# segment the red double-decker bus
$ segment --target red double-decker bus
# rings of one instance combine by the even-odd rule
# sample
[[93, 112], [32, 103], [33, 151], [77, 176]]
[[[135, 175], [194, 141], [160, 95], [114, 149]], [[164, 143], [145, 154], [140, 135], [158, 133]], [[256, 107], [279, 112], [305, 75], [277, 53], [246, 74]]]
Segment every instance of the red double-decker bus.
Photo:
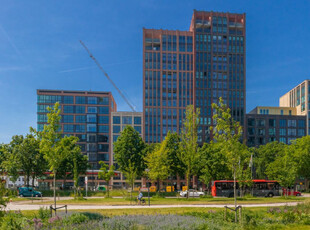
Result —
[[[268, 197], [279, 196], [280, 194], [279, 189], [280, 191], [280, 187], [278, 182], [274, 180], [252, 180], [252, 186], [247, 186], [246, 185], [244, 189], [246, 193], [250, 193], [254, 196], [259, 196]], [[234, 181], [232, 180], [217, 180], [212, 182], [212, 196], [231, 197], [235, 196], [234, 195]], [[236, 187], [238, 195], [240, 195], [240, 191], [238, 181], [236, 183]]]

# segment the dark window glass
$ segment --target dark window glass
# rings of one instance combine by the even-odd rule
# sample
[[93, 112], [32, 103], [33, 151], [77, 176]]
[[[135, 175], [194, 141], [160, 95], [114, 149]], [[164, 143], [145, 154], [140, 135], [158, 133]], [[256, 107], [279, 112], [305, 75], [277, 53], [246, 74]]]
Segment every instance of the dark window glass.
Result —
[[74, 106], [64, 106], [63, 111], [65, 113], [74, 113]]
[[64, 132], [74, 132], [74, 126], [72, 125], [65, 124], [64, 127]]
[[103, 142], [107, 143], [109, 139], [109, 136], [107, 135], [98, 135], [98, 142]]
[[120, 133], [120, 126], [115, 126], [114, 124], [113, 129], [113, 133]]
[[75, 118], [75, 122], [78, 123], [85, 123], [86, 121], [86, 116], [82, 115], [77, 115]]
[[113, 119], [113, 124], [120, 124], [120, 116], [114, 116]]
[[86, 141], [86, 135], [84, 134], [78, 134], [76, 136], [80, 139], [78, 140], [82, 142]]
[[134, 117], [134, 124], [141, 124], [141, 117]]
[[248, 126], [255, 126], [255, 119], [253, 118], [248, 118]]
[[118, 137], [120, 136], [118, 135], [113, 135], [113, 142], [116, 142]]
[[130, 116], [123, 116], [122, 119], [122, 123], [125, 124], [132, 124], [132, 117]]
[[85, 125], [75, 125], [75, 132], [84, 133], [85, 131]]
[[107, 116], [99, 116], [98, 119], [98, 123], [101, 124], [109, 124], [109, 117]]
[[66, 104], [73, 104], [74, 103], [73, 100], [73, 96], [64, 96], [63, 99], [63, 103]]
[[300, 128], [304, 128], [305, 126], [305, 120], [298, 120], [298, 127]]
[[74, 116], [72, 115], [63, 115], [62, 118], [62, 122], [65, 123], [73, 123], [74, 121]]
[[141, 126], [134, 126], [134, 129], [138, 132], [139, 132], [140, 135], [141, 133]]
[[97, 128], [96, 124], [87, 124], [87, 132], [97, 132]]
[[82, 152], [85, 152], [86, 148], [85, 149], [85, 144], [77, 144], [79, 145]]
[[287, 124], [286, 120], [280, 119], [279, 122], [279, 126], [282, 127], [286, 127], [287, 126], [286, 122]]
[[88, 104], [97, 104], [97, 97], [88, 97]]
[[86, 98], [83, 96], [76, 96], [76, 102], [74, 103], [79, 104], [86, 104]]
[[106, 106], [102, 107], [98, 107], [99, 109], [99, 114], [109, 114], [109, 107], [104, 107]]
[[98, 154], [98, 161], [109, 161], [109, 154]]
[[105, 105], [109, 105], [109, 98], [107, 97], [98, 97], [98, 104]]
[[269, 127], [275, 127], [275, 119], [269, 119]]
[[45, 114], [38, 114], [37, 117], [37, 121], [40, 122], [45, 122], [46, 124], [47, 120], [47, 115]]
[[77, 113], [81, 114], [85, 113], [85, 106], [75, 106], [76, 112]]
[[57, 102], [62, 103], [62, 98], [61, 96], [49, 95], [38, 95], [38, 103], [44, 103], [55, 104]]
[[98, 132], [101, 133], [109, 133], [109, 126], [107, 125], [101, 125], [99, 126], [98, 127]]
[[97, 107], [88, 107], [88, 113], [97, 113]]
[[87, 134], [87, 142], [97, 142], [97, 135], [95, 134]]
[[109, 150], [109, 145], [107, 144], [99, 144], [98, 146], [98, 150], [101, 152], [108, 152]]
[[96, 114], [87, 114], [87, 122], [90, 123], [96, 123], [97, 122], [97, 118]]

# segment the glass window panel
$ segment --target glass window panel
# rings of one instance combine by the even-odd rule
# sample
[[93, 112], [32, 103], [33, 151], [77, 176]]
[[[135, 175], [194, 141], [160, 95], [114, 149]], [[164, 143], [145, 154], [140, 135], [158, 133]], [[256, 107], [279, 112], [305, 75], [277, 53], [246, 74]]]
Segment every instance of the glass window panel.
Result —
[[97, 104], [97, 97], [88, 97], [88, 104]]
[[98, 107], [99, 109], [99, 114], [109, 114], [109, 107], [103, 106], [102, 107]]
[[97, 107], [88, 107], [88, 113], [97, 113]]
[[134, 124], [141, 124], [141, 117], [134, 117]]
[[125, 124], [132, 124], [132, 117], [130, 116], [123, 116], [122, 119], [122, 123]]
[[114, 125], [113, 128], [113, 133], [120, 133], [120, 126], [118, 126]]
[[98, 119], [98, 123], [101, 124], [109, 124], [109, 117], [107, 116], [99, 116]]
[[87, 124], [87, 132], [97, 132], [97, 125], [95, 124]]
[[84, 113], [85, 113], [85, 106], [75, 106], [76, 112], [77, 113], [81, 114]]
[[113, 116], [113, 124], [120, 124], [120, 116]]

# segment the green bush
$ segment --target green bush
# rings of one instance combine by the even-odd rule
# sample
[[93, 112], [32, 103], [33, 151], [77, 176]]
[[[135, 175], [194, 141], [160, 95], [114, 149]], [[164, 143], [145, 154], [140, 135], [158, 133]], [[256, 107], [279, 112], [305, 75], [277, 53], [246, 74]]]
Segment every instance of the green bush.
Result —
[[27, 223], [27, 218], [22, 215], [23, 214], [12, 212], [7, 212], [5, 216], [1, 218], [1, 230], [20, 230], [24, 229], [24, 225], [25, 227]]
[[80, 213], [84, 215], [90, 220], [101, 220], [105, 218], [107, 217], [105, 217], [99, 213], [84, 212]]
[[88, 217], [85, 215], [81, 213], [73, 213], [73, 214], [65, 220], [68, 221], [70, 225], [71, 224], [80, 224], [84, 222], [88, 221]]
[[41, 207], [40, 208], [38, 212], [38, 217], [43, 220], [46, 220], [50, 218], [51, 217], [51, 213], [49, 209], [46, 207], [47, 208]]

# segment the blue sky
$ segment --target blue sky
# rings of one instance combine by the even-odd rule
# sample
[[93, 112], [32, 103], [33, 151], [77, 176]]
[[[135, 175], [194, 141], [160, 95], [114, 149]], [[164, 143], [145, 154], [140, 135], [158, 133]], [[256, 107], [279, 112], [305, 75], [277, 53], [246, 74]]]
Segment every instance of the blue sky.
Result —
[[310, 1], [306, 0], [291, 1], [277, 0], [250, 0], [210, 0], [192, 1], [142, 0], [138, 1], [100, 0], [84, 1], [80, 0], [28, 1], [1, 0], [0, 18], [0, 143], [7, 143], [14, 134], [26, 134], [30, 126], [36, 127], [36, 89], [52, 89], [112, 91], [118, 105], [118, 110], [130, 110], [104, 76], [98, 69], [78, 41], [83, 40], [115, 82], [126, 94], [136, 107], [138, 111], [142, 111], [142, 28], [154, 28], [188, 30], [192, 14], [194, 9], [201, 10], [240, 13], [246, 12], [247, 22], [247, 112], [259, 105], [277, 106], [279, 97], [303, 80], [310, 77]]

